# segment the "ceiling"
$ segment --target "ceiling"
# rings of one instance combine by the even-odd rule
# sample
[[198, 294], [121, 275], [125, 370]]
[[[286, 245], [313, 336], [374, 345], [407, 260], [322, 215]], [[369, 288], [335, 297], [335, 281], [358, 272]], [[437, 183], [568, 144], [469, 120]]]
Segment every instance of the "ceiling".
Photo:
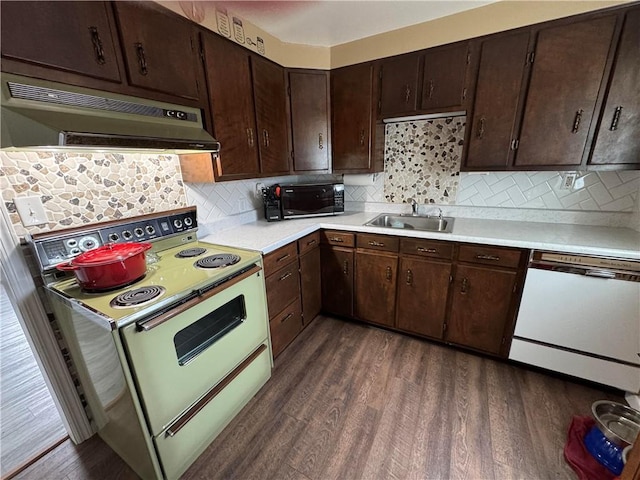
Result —
[[225, 8], [284, 42], [326, 47], [330, 47], [377, 34], [424, 22], [486, 5], [497, 0], [416, 0], [412, 1], [400, 0], [370, 1], [333, 0], [327, 1], [222, 1], [210, 2], [212, 9], [217, 5]]

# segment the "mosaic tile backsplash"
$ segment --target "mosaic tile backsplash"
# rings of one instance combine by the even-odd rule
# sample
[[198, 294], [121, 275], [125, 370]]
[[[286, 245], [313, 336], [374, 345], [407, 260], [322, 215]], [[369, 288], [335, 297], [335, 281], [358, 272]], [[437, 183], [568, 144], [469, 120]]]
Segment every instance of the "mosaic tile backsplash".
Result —
[[[2, 191], [2, 200], [8, 212], [16, 234], [20, 237], [30, 233], [36, 233], [178, 208], [186, 206], [187, 200], [181, 174], [179, 158], [175, 155], [102, 153], [67, 153], [38, 151], [34, 152], [0, 152], [0, 187]], [[13, 201], [18, 196], [40, 196], [50, 223], [41, 226], [23, 227]]]
[[464, 135], [465, 117], [447, 117], [429, 120], [409, 121], [386, 124], [385, 131], [384, 169], [385, 170], [384, 197], [388, 203], [406, 203], [407, 199], [414, 198], [419, 204], [454, 204], [457, 193]]

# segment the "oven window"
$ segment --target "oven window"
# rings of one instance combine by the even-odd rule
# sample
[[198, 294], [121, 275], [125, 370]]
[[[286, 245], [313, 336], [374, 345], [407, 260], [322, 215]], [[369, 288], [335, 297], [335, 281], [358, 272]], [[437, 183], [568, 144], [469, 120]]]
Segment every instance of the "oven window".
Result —
[[174, 343], [177, 355], [179, 365], [185, 365], [236, 327], [240, 325], [247, 317], [246, 312], [244, 295], [241, 295], [222, 306], [211, 312], [177, 333], [174, 337]]

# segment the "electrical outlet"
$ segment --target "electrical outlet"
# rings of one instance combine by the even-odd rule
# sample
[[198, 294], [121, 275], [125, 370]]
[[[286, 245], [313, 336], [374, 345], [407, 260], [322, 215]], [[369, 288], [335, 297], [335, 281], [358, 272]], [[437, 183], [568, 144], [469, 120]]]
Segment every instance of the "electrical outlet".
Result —
[[263, 183], [258, 182], [257, 184], [256, 182], [255, 193], [256, 197], [258, 198], [262, 198], [262, 191], [265, 186]]
[[577, 177], [577, 173], [574, 172], [563, 174], [562, 181], [560, 188], [562, 190], [571, 190], [573, 187], [575, 183]]
[[35, 226], [48, 223], [48, 221], [40, 196], [32, 196], [30, 197], [16, 197], [14, 201], [17, 211], [24, 226]]

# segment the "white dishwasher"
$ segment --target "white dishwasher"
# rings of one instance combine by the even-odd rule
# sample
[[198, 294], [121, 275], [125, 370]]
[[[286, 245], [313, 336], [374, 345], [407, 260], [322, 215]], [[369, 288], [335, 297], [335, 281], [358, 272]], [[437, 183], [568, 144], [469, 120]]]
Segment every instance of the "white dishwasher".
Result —
[[633, 394], [640, 392], [640, 261], [533, 251], [529, 264], [509, 358], [517, 361], [622, 389]]

